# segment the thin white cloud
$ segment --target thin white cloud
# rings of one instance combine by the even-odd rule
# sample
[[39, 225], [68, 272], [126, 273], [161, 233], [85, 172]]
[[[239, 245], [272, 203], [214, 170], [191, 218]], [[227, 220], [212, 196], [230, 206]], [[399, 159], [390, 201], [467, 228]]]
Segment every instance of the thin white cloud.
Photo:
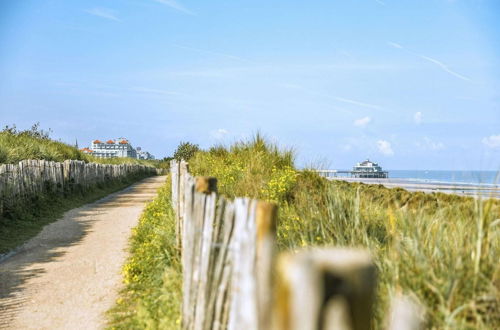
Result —
[[418, 141], [414, 144], [419, 148], [425, 150], [430, 150], [437, 151], [445, 149], [445, 145], [441, 142], [437, 142], [427, 137], [424, 137], [422, 141], [423, 142]]
[[354, 126], [361, 127], [365, 127], [370, 123], [371, 119], [371, 118], [367, 116], [362, 118], [361, 118], [354, 121]]
[[210, 135], [213, 139], [220, 140], [224, 138], [225, 136], [229, 134], [229, 131], [223, 128], [221, 128], [214, 130], [210, 131]]
[[391, 143], [385, 140], [378, 140], [377, 143], [377, 147], [380, 153], [384, 154], [382, 155], [390, 156], [394, 155], [394, 152], [392, 148]]
[[172, 8], [179, 11], [189, 15], [195, 15], [197, 14], [188, 9], [176, 1], [174, 0], [153, 0], [159, 3], [163, 4]]
[[[309, 94], [330, 99], [341, 102], [345, 103], [352, 104], [363, 107], [374, 109], [381, 109], [381, 107], [377, 105], [367, 103], [341, 97], [337, 96], [333, 96], [328, 94], [316, 92], [317, 91], [310, 90], [299, 85], [295, 84], [283, 83], [284, 84], [279, 84], [279, 86], [290, 89], [294, 89], [303, 91]], [[347, 110], [346, 110], [342, 110], [348, 113], [352, 112]]]
[[102, 18], [109, 20], [117, 21], [121, 21], [116, 15], [114, 11], [110, 9], [97, 7], [91, 9], [85, 10], [85, 12], [94, 16]]
[[177, 48], [178, 48], [195, 52], [199, 53], [206, 54], [214, 55], [224, 57], [235, 60], [252, 63], [251, 62], [251, 61], [247, 59], [237, 56], [230, 54], [218, 52], [210, 50], [201, 49], [187, 46], [176, 44], [172, 45]]
[[333, 96], [334, 99], [341, 102], [357, 105], [363, 107], [375, 109], [380, 109], [380, 106], [372, 104], [362, 102], [354, 100], [336, 96]]
[[380, 0], [375, 0], [375, 2], [376, 2], [382, 6], [384, 6], [385, 8], [386, 4], [386, 3]]
[[422, 120], [422, 112], [416, 112], [413, 117], [414, 121], [417, 125], [420, 124], [421, 124]]
[[472, 82], [473, 81], [469, 78], [449, 68], [449, 66], [443, 62], [431, 57], [420, 54], [412, 51], [408, 49], [397, 43], [390, 41], [386, 42], [391, 46], [395, 48], [403, 50], [413, 55], [432, 63], [436, 65], [444, 71], [451, 75], [455, 76], [455, 77], [468, 82]]
[[179, 95], [179, 93], [177, 92], [165, 90], [155, 89], [151, 88], [139, 87], [133, 87], [129, 89], [135, 92], [151, 94], [164, 95]]
[[349, 144], [345, 144], [341, 146], [342, 150], [345, 151], [350, 151], [352, 148], [353, 147]]
[[398, 49], [404, 49], [404, 47], [397, 43], [390, 41], [386, 42], [391, 46]]
[[465, 81], [471, 82], [471, 79], [460, 74], [452, 70], [444, 63], [433, 58], [427, 56], [421, 55], [417, 55], [421, 58], [437, 65], [443, 69], [446, 72], [456, 77]]
[[486, 137], [482, 139], [482, 143], [488, 147], [494, 149], [500, 149], [500, 134], [498, 135], [492, 135], [488, 137]]

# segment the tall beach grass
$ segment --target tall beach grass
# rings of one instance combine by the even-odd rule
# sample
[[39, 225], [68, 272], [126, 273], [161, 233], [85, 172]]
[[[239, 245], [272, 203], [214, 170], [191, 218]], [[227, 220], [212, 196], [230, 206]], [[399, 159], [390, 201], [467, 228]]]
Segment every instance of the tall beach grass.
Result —
[[[500, 262], [500, 200], [483, 200], [438, 193], [409, 192], [399, 188], [389, 189], [382, 186], [327, 180], [310, 171], [300, 171], [295, 168], [293, 151], [281, 149], [257, 135], [252, 141], [235, 143], [229, 147], [219, 146], [196, 153], [189, 163], [191, 174], [217, 176], [219, 192], [229, 197], [246, 196], [273, 201], [279, 205], [278, 244], [281, 252], [316, 246], [365, 247], [373, 256], [378, 272], [376, 316], [373, 325], [375, 329], [383, 328], [391, 297], [400, 292], [411, 296], [425, 307], [429, 329], [500, 329]], [[165, 187], [158, 200], [148, 207], [132, 239], [132, 256], [125, 268], [125, 279], [135, 278], [136, 284], [128, 283], [117, 306], [111, 311], [112, 325], [122, 329], [132, 325], [178, 328], [181, 293], [181, 270], [178, 262], [179, 252], [174, 249], [174, 227], [169, 198], [169, 187]]]
[[219, 147], [196, 155], [190, 162], [190, 169], [196, 175], [211, 175], [219, 178], [219, 189], [222, 194], [233, 196], [251, 196], [273, 201], [280, 206], [278, 229], [278, 242], [280, 250], [294, 250], [300, 247], [330, 246], [362, 247], [369, 250], [373, 256], [378, 270], [379, 281], [375, 328], [380, 328], [384, 323], [391, 296], [401, 292], [411, 296], [425, 306], [430, 328], [459, 329], [487, 329], [500, 328], [500, 219], [500, 200], [483, 200], [439, 193], [408, 192], [400, 188], [389, 189], [382, 186], [338, 181], [331, 182], [310, 171], [297, 171], [293, 165], [293, 152], [287, 150], [281, 151], [258, 135], [252, 142], [238, 143], [228, 148]]

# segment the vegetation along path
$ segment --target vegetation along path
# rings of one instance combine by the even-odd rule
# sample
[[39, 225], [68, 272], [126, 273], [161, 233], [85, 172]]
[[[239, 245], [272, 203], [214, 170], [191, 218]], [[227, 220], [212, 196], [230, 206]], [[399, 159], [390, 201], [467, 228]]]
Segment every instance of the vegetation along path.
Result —
[[0, 264], [0, 328], [15, 329], [51, 329], [102, 328], [105, 324], [104, 312], [113, 305], [121, 285], [120, 269], [126, 258], [127, 242], [145, 204], [155, 197], [157, 190], [165, 181], [165, 175], [145, 179], [132, 186], [98, 201], [69, 211], [59, 220], [45, 227], [41, 233], [26, 243], [18, 253]]

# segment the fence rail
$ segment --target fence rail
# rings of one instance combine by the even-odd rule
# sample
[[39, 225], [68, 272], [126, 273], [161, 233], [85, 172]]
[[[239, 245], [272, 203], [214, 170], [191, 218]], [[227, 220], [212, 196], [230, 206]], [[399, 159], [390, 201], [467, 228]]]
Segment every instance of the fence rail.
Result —
[[[176, 216], [177, 245], [181, 248], [183, 275], [182, 329], [197, 330], [205, 329], [294, 330], [332, 329], [361, 330], [371, 328], [376, 282], [376, 270], [369, 253], [363, 250], [335, 248], [305, 249], [296, 253], [283, 253], [277, 257], [276, 244], [277, 206], [271, 203], [245, 198], [237, 198], [231, 201], [217, 194], [217, 179], [210, 177], [194, 177], [189, 174], [187, 162], [173, 160], [171, 164], [172, 190], [172, 203]], [[391, 329], [419, 330], [423, 325], [422, 313], [416, 304], [405, 298], [396, 300], [386, 326]]]
[[24, 160], [16, 164], [4, 164], [0, 165], [0, 217], [12, 207], [21, 203], [26, 203], [35, 196], [46, 193], [65, 194], [70, 193], [78, 189], [86, 189], [97, 184], [124, 178], [133, 175], [147, 176], [156, 174], [157, 170], [153, 167], [135, 164], [125, 164], [117, 165], [90, 163], [86, 163], [82, 161], [68, 160], [61, 162], [57, 162], [41, 160]]

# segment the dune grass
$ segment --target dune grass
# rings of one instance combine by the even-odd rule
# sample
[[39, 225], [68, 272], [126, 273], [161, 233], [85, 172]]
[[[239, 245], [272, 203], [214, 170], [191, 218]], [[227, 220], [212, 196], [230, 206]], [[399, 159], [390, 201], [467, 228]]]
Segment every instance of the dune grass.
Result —
[[382, 186], [338, 181], [331, 182], [310, 171], [297, 171], [293, 166], [293, 153], [289, 150], [281, 151], [258, 136], [250, 143], [239, 143], [228, 148], [218, 147], [206, 152], [199, 152], [190, 162], [190, 171], [196, 175], [211, 175], [219, 178], [219, 192], [229, 196], [245, 196], [256, 197], [276, 202], [280, 207], [278, 230], [278, 244], [281, 251], [313, 246], [342, 246], [367, 248], [373, 255], [379, 274], [375, 328], [382, 327], [390, 298], [393, 294], [402, 292], [413, 297], [425, 306], [430, 328], [467, 329], [487, 329], [500, 328], [500, 262], [500, 200], [482, 200], [439, 193], [427, 194], [420, 192], [409, 192], [399, 188], [389, 189]]
[[[376, 316], [373, 325], [375, 329], [383, 328], [390, 298], [397, 293], [405, 293], [425, 306], [429, 329], [500, 329], [500, 263], [500, 200], [481, 200], [438, 193], [408, 192], [402, 189], [389, 189], [382, 186], [337, 181], [331, 182], [310, 171], [299, 171], [294, 168], [292, 150], [281, 150], [258, 135], [251, 141], [237, 143], [229, 147], [218, 146], [195, 154], [190, 161], [190, 172], [195, 175], [217, 176], [219, 192], [229, 197], [246, 196], [273, 201], [279, 205], [278, 244], [281, 251], [295, 250], [302, 247], [329, 246], [364, 247], [372, 253], [378, 272]], [[178, 328], [181, 293], [181, 272], [178, 253], [174, 248], [174, 220], [170, 206], [168, 183], [156, 201], [148, 207], [132, 239], [132, 256], [124, 271], [127, 285], [117, 305], [110, 314], [112, 327]]]
[[179, 251], [175, 248], [175, 219], [171, 205], [170, 179], [165, 185], [160, 189], [157, 197], [147, 205], [137, 225], [134, 229], [130, 241], [130, 248], [131, 256], [127, 261], [122, 271], [125, 285], [114, 307], [108, 312], [109, 322], [109, 328], [114, 329], [180, 329], [180, 308], [182, 299], [181, 288], [182, 283]]

